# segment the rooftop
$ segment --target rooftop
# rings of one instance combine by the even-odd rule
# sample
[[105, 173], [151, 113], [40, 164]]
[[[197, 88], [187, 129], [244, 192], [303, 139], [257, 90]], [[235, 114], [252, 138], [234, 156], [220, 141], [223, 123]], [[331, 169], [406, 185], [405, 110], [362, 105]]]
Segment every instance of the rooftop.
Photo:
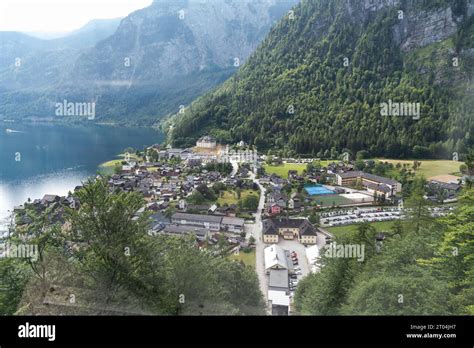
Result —
[[208, 232], [209, 231], [205, 229], [195, 228], [195, 227], [179, 225], [171, 224], [172, 225], [168, 225], [164, 228], [164, 232], [167, 233], [182, 234], [193, 233], [197, 236], [205, 237]]
[[222, 222], [224, 224], [229, 225], [244, 226], [245, 220], [241, 218], [233, 217], [223, 217]]
[[205, 136], [201, 137], [198, 141], [199, 142], [216, 142], [216, 139], [211, 136]]
[[265, 265], [265, 269], [274, 268], [281, 268], [286, 269], [288, 268], [287, 259], [285, 254], [282, 248], [274, 244], [264, 249]]
[[[269, 281], [269, 285], [268, 283], [269, 288], [276, 288], [288, 290], [288, 271], [285, 269], [280, 270], [276, 270], [272, 269], [270, 272]], [[277, 289], [272, 289], [275, 290]]]
[[283, 228], [296, 228], [300, 230], [300, 235], [316, 235], [316, 228], [306, 219], [300, 219], [278, 218], [274, 218], [272, 219], [265, 219], [263, 222], [263, 233], [267, 235], [274, 235], [278, 234], [278, 229]]
[[220, 216], [206, 215], [195, 214], [181, 213], [176, 213], [172, 215], [172, 219], [189, 220], [205, 222], [216, 223], [221, 223], [222, 219], [222, 217]]
[[289, 307], [290, 303], [290, 297], [283, 291], [269, 290], [268, 293], [268, 300], [272, 301], [272, 305], [276, 305]]
[[364, 171], [350, 171], [343, 173], [339, 174], [343, 179], [348, 178], [354, 178], [361, 177], [370, 180], [375, 181], [389, 185], [395, 185], [399, 183], [395, 180], [363, 172]]

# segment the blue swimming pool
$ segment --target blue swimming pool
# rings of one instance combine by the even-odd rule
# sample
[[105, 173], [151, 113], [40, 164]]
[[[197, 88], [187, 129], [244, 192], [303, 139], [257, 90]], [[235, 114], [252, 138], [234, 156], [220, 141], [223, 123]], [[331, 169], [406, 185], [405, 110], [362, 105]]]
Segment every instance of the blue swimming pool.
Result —
[[313, 185], [306, 185], [304, 188], [307, 193], [312, 196], [319, 195], [324, 195], [335, 194], [335, 192], [329, 189], [322, 185], [318, 185], [317, 184]]

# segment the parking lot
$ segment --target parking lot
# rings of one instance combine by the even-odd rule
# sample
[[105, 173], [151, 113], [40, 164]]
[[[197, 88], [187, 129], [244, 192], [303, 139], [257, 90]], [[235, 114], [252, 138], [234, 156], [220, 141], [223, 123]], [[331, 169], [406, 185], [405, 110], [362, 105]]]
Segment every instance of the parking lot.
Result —
[[[398, 207], [384, 207], [382, 208], [364, 208], [344, 209], [323, 213], [321, 215], [321, 222], [322, 226], [339, 226], [363, 222], [374, 222], [389, 221], [399, 219], [404, 219], [406, 214], [406, 210], [401, 209]], [[454, 209], [450, 206], [443, 206], [441, 207], [433, 207], [429, 208], [433, 217], [438, 217], [446, 215]]]
[[363, 222], [374, 222], [389, 221], [393, 220], [400, 219], [400, 212], [398, 208], [389, 208], [383, 210], [379, 208], [377, 209], [362, 209], [342, 211], [338, 211], [322, 215], [321, 221], [324, 226], [337, 226], [356, 223]]
[[[283, 250], [287, 250], [290, 254], [292, 251], [296, 252], [297, 257], [298, 261], [298, 265], [293, 266], [298, 267], [301, 269], [301, 274], [297, 275], [296, 279], [298, 282], [310, 272], [310, 267], [309, 269], [308, 261], [306, 256], [305, 245], [301, 244], [296, 240], [282, 240], [282, 238], [278, 244]], [[296, 288], [290, 292], [294, 293]]]

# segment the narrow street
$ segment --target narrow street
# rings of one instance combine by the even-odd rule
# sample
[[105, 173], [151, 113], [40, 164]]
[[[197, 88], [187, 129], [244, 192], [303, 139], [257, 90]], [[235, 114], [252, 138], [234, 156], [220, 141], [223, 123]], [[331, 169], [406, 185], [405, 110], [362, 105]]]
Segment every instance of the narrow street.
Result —
[[230, 173], [229, 177], [232, 177], [236, 175], [239, 169], [239, 166], [237, 162], [232, 160], [230, 162], [231, 164], [233, 169], [232, 170], [231, 175]]
[[254, 173], [251, 173], [250, 176], [253, 181], [259, 186], [260, 190], [260, 199], [257, 211], [254, 215], [255, 217], [255, 223], [247, 226], [247, 230], [248, 236], [253, 236], [256, 241], [256, 270], [258, 277], [261, 291], [263, 295], [266, 303], [267, 301], [267, 291], [268, 289], [267, 278], [265, 274], [264, 263], [264, 251], [265, 245], [263, 242], [262, 229], [263, 231], [262, 222], [262, 210], [264, 210], [266, 189], [261, 185], [259, 181], [256, 177]]

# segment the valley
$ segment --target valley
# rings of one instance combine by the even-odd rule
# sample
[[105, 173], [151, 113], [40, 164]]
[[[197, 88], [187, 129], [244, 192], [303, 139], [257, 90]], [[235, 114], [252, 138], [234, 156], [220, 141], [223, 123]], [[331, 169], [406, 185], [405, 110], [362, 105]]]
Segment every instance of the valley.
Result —
[[[0, 314], [7, 316], [121, 316], [166, 317], [235, 316], [352, 317], [473, 316], [474, 126], [474, 0], [155, 0], [120, 18], [91, 19], [85, 26], [52, 40], [38, 31], [0, 31]], [[346, 323], [347, 337], [357, 337]], [[27, 254], [8, 252], [12, 250], [29, 250]]]

